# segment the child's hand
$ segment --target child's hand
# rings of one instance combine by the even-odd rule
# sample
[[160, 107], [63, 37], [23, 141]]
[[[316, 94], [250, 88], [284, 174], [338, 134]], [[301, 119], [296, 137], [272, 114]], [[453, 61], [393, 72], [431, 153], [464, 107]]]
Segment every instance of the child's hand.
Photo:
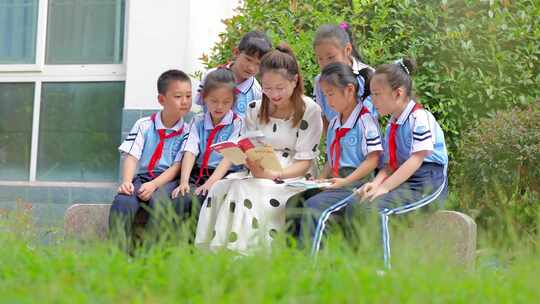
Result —
[[171, 197], [174, 199], [175, 199], [180, 195], [185, 196], [183, 195], [189, 194], [190, 190], [190, 188], [189, 183], [185, 182], [186, 183], [182, 183], [172, 191]]
[[326, 183], [330, 181], [330, 179], [326, 178], [320, 178], [316, 179], [311, 179], [317, 183]]
[[196, 195], [207, 195], [208, 192], [211, 188], [215, 182], [209, 179], [201, 186], [196, 189], [195, 192]]
[[349, 185], [349, 181], [347, 179], [343, 178], [330, 178], [332, 179], [328, 180], [331, 184], [331, 185], [327, 187], [330, 189], [342, 188], [348, 185]]
[[363, 200], [372, 202], [379, 197], [389, 192], [389, 191], [383, 184], [380, 185], [376, 187], [373, 187], [365, 192]]
[[149, 181], [151, 182], [143, 183], [138, 192], [138, 197], [143, 201], [148, 201], [157, 188], [157, 187], [153, 181]]
[[375, 189], [375, 184], [371, 182], [369, 182], [365, 184], [358, 189], [357, 188], [356, 192], [360, 199], [360, 201], [364, 201], [365, 197], [369, 191], [370, 192], [374, 187]]
[[119, 186], [117, 191], [119, 194], [132, 195], [134, 191], [134, 186], [132, 182], [124, 182]]

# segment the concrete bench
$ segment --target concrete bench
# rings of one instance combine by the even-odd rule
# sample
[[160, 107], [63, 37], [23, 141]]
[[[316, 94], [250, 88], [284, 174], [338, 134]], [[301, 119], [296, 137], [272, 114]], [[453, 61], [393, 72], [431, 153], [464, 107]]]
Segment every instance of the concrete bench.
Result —
[[[459, 212], [453, 211], [439, 211], [428, 215], [426, 219], [413, 228], [415, 238], [434, 240], [430, 244], [436, 248], [446, 248], [456, 262], [467, 267], [473, 267], [475, 259], [477, 230], [474, 220], [469, 216]], [[74, 204], [68, 208], [65, 214], [64, 228], [66, 237], [83, 240], [98, 239], [106, 239], [108, 231], [108, 221], [110, 204]]]
[[111, 204], [73, 204], [66, 210], [64, 218], [64, 230], [66, 237], [83, 240], [100, 239], [106, 239], [108, 232], [108, 221]]

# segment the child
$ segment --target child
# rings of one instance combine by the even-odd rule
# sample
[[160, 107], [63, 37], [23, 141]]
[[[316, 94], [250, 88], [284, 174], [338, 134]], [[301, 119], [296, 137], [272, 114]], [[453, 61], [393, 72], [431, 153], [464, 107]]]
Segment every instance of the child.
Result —
[[389, 266], [390, 249], [388, 225], [389, 216], [403, 214], [425, 206], [437, 200], [442, 204], [447, 196], [447, 180], [446, 171], [448, 159], [443, 131], [431, 113], [414, 101], [412, 80], [411, 75], [416, 67], [412, 60], [404, 59], [391, 64], [386, 64], [377, 68], [371, 82], [371, 91], [374, 104], [381, 115], [392, 115], [386, 130], [384, 145], [384, 167], [372, 182], [366, 184], [357, 191], [363, 202], [351, 207], [374, 207], [379, 211], [382, 227], [385, 265]]
[[[326, 154], [330, 156], [320, 177], [324, 179], [329, 178], [330, 186], [326, 189], [319, 188], [307, 190], [292, 198], [287, 204], [289, 218], [292, 222], [291, 232], [299, 238], [300, 246], [304, 245], [306, 236], [313, 238], [319, 245], [324, 231], [324, 227], [315, 232], [316, 224], [320, 221], [324, 224], [330, 216], [335, 217], [341, 215], [347, 203], [351, 203], [356, 200], [353, 194], [354, 188], [358, 188], [377, 166], [382, 149], [381, 138], [377, 121], [371, 116], [369, 111], [358, 97], [358, 80], [350, 66], [343, 63], [336, 62], [326, 65], [321, 74], [319, 83], [330, 106], [338, 114], [330, 121], [326, 139]], [[299, 204], [303, 205], [303, 209], [296, 213]], [[348, 202], [341, 201], [349, 197]], [[302, 221], [298, 215], [302, 215]]]
[[[262, 98], [262, 94], [260, 85], [255, 78], [255, 75], [258, 74], [261, 58], [272, 48], [271, 42], [264, 32], [257, 31], [251, 31], [243, 36], [237, 48], [233, 49], [234, 61], [221, 66], [230, 69], [234, 74], [236, 85], [236, 102], [234, 106], [233, 111], [242, 117], [245, 117], [246, 108], [247, 104], [253, 100], [258, 100]], [[206, 76], [200, 84], [195, 100], [197, 104], [205, 107], [206, 113], [206, 107], [201, 92], [204, 86]]]
[[[109, 221], [110, 229], [113, 234], [118, 233], [117, 229], [122, 229], [127, 238], [131, 238], [135, 216], [145, 218], [148, 214], [143, 206], [144, 204], [153, 209], [159, 197], [170, 201], [170, 194], [176, 186], [175, 179], [180, 169], [180, 164], [173, 163], [187, 134], [187, 127], [183, 120], [184, 115], [191, 109], [192, 102], [191, 95], [191, 80], [184, 72], [177, 70], [170, 70], [163, 73], [159, 78], [157, 83], [158, 93], [158, 101], [164, 110], [138, 120], [119, 148], [124, 157], [121, 185], [111, 207]], [[141, 224], [146, 225], [146, 219]]]
[[[233, 72], [224, 68], [218, 68], [208, 74], [201, 93], [206, 104], [207, 112], [196, 117], [192, 122], [188, 138], [182, 150], [183, 155], [182, 161], [180, 185], [172, 192], [172, 199], [180, 197], [182, 211], [185, 215], [189, 215], [191, 210], [198, 210], [198, 204], [203, 202], [208, 191], [215, 182], [223, 178], [230, 171], [232, 163], [216, 152], [211, 151], [210, 146], [215, 143], [224, 141], [239, 137], [244, 127], [243, 119], [232, 111], [235, 99], [235, 80]], [[194, 193], [197, 197], [197, 206], [194, 207], [190, 187], [196, 187]]]
[[[340, 25], [326, 24], [319, 27], [316, 33], [313, 45], [318, 64], [321, 70], [327, 65], [334, 62], [340, 62], [351, 66], [358, 79], [358, 100], [362, 102], [376, 119], [378, 116], [371, 102], [369, 88], [369, 79], [374, 69], [362, 62], [360, 55], [356, 48], [350, 28], [346, 22], [342, 22]], [[322, 107], [323, 115], [324, 131], [326, 131], [329, 123], [338, 113], [330, 107], [326, 97], [319, 84], [320, 74], [314, 78], [314, 91], [315, 101]]]

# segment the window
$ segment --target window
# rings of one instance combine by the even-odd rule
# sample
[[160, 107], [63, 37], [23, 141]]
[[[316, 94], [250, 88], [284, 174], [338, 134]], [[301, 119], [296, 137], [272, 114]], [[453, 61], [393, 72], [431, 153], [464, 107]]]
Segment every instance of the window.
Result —
[[29, 175], [33, 107], [34, 87], [34, 83], [0, 83], [0, 169], [0, 179], [5, 180], [23, 180], [28, 179]]
[[37, 179], [47, 181], [117, 181], [118, 154], [117, 147], [120, 140], [122, 111], [124, 87], [122, 82], [93, 82], [91, 83], [43, 83], [42, 90], [39, 135], [39, 142], [37, 168]]
[[118, 63], [122, 62], [123, 19], [124, 5], [123, 1], [117, 0], [49, 0], [47, 34], [46, 64], [97, 64]]
[[92, 182], [109, 182], [117, 180], [119, 156], [116, 148], [120, 143], [125, 74], [125, 66], [123, 62], [124, 44], [125, 0], [0, 0], [0, 181], [37, 181], [56, 182], [69, 181]]
[[37, 28], [38, 0], [0, 0], [0, 64], [29, 64], [34, 63], [36, 51], [36, 36]]

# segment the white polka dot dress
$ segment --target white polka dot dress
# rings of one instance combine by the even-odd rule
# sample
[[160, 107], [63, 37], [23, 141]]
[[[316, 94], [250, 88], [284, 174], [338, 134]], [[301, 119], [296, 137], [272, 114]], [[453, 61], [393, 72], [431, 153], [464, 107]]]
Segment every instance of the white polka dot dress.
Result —
[[[254, 178], [245, 174], [246, 178], [238, 179], [224, 179], [216, 183], [209, 192], [200, 212], [197, 229], [195, 242], [197, 246], [207, 248], [212, 250], [227, 249], [247, 254], [252, 250], [264, 246], [269, 246], [276, 233], [283, 230], [285, 223], [285, 204], [288, 199], [302, 190], [281, 184], [277, 184], [271, 180]], [[261, 100], [250, 103], [246, 115], [247, 131], [260, 130], [265, 134], [265, 142], [273, 146], [279, 160], [284, 168], [296, 160], [315, 160], [322, 130], [321, 109], [315, 102], [308, 97], [304, 97], [306, 108], [301, 122], [297, 127], [292, 127], [292, 120], [287, 120], [271, 118], [269, 124], [261, 124], [257, 117], [261, 104]]]

